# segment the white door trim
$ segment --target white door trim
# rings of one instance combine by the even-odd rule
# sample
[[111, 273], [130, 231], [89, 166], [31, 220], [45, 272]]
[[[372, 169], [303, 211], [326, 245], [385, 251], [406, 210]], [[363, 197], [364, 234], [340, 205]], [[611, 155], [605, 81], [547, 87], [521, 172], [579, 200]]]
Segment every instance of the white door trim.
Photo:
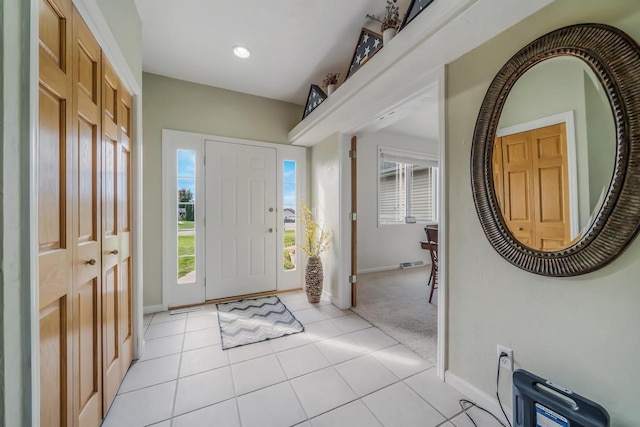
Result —
[[496, 131], [496, 136], [499, 137], [515, 134], [561, 123], [565, 123], [566, 130], [569, 191], [570, 217], [570, 231], [572, 239], [580, 233], [579, 216], [577, 162], [577, 153], [575, 127], [574, 111], [571, 110], [538, 119], [501, 128]]
[[438, 318], [436, 371], [439, 378], [444, 382], [448, 356], [447, 351], [448, 293], [448, 195], [446, 189], [446, 173], [447, 169], [446, 154], [446, 75], [445, 68], [441, 67], [436, 73], [435, 79], [438, 85], [439, 139], [438, 184], [439, 188], [438, 215], [439, 238], [438, 261]]
[[142, 93], [141, 87], [130, 68], [105, 18], [104, 17], [96, 0], [71, 0], [80, 14], [103, 51], [108, 58], [115, 72], [125, 85], [128, 91], [133, 95], [138, 95]]
[[[307, 166], [306, 147], [302, 147], [285, 144], [278, 144], [252, 140], [248, 140], [205, 134], [167, 129], [162, 130], [163, 151], [167, 140], [178, 141], [203, 144], [203, 153], [205, 141], [215, 141], [276, 149], [276, 186], [278, 213], [277, 224], [284, 224], [282, 195], [283, 175], [282, 165], [284, 160], [292, 160], [296, 162], [296, 189], [297, 203], [307, 198]], [[283, 257], [277, 255], [276, 291], [299, 288], [302, 286], [304, 260], [302, 256], [298, 257], [296, 270], [285, 271]], [[170, 301], [167, 276], [163, 267], [162, 290], [162, 306], [165, 310], [169, 307]], [[284, 252], [282, 234], [278, 231], [277, 244], [278, 255]], [[298, 226], [296, 230], [296, 241], [301, 243], [303, 235], [302, 227]], [[199, 192], [199, 205], [206, 206], [205, 198], [206, 192]], [[168, 242], [166, 238], [163, 239], [163, 261], [168, 250], [167, 246]], [[165, 211], [166, 207], [163, 200], [163, 237], [164, 237], [166, 230], [164, 226]], [[164, 181], [167, 177], [163, 169], [163, 195], [165, 186]], [[206, 293], [204, 282], [202, 286], [203, 301]], [[206, 256], [204, 247], [200, 252]]]
[[[434, 84], [438, 85], [439, 142], [438, 171], [437, 183], [439, 187], [438, 215], [439, 233], [440, 239], [439, 243], [438, 312], [437, 352], [436, 371], [439, 378], [444, 382], [447, 365], [447, 338], [448, 302], [448, 216], [448, 197], [445, 180], [447, 168], [446, 158], [445, 105], [446, 77], [445, 67], [443, 65], [420, 80], [419, 85], [412, 86], [414, 90], [404, 98], [399, 100], [395, 98], [384, 110], [372, 116], [367, 120], [350, 130], [346, 130], [341, 136], [341, 140], [339, 157], [340, 161], [340, 210], [341, 214], [340, 229], [340, 236], [348, 235], [352, 223], [349, 219], [347, 214], [350, 204], [350, 187], [351, 183], [348, 153], [350, 136], [367, 130], [379, 128], [378, 119], [403, 105], [411, 103], [423, 97]], [[348, 239], [342, 239], [339, 273], [340, 280], [339, 295], [331, 300], [341, 308], [347, 308], [351, 306], [351, 285], [348, 281], [351, 248]]]

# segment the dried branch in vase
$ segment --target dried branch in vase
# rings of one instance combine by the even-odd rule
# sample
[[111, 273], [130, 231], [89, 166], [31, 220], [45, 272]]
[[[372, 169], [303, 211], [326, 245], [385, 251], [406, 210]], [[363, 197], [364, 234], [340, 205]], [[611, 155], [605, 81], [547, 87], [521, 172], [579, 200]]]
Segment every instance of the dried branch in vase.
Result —
[[329, 85], [332, 84], [337, 84], [340, 74], [341, 73], [328, 73], [325, 78], [322, 82], [321, 87], [326, 90]]
[[393, 28], [398, 29], [401, 23], [399, 12], [399, 8], [396, 4], [398, 0], [387, 0], [387, 3], [384, 16], [382, 18], [375, 15], [369, 14], [366, 15], [366, 18], [381, 23], [381, 31], [383, 32], [387, 29]]

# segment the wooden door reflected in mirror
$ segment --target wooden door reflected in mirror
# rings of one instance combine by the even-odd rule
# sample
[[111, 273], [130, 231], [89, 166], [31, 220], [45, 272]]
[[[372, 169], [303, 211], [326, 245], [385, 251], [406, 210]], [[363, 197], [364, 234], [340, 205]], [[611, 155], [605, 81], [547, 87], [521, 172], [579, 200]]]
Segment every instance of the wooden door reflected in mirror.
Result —
[[495, 191], [505, 224], [516, 239], [528, 247], [542, 251], [557, 251], [568, 247], [579, 240], [602, 205], [603, 197], [612, 178], [616, 146], [613, 116], [603, 87], [586, 62], [578, 58], [564, 56], [549, 59], [534, 66], [520, 77], [509, 94], [500, 118], [493, 149], [493, 171]]
[[616, 28], [600, 24], [579, 24], [556, 30], [533, 41], [516, 53], [498, 72], [487, 91], [476, 122], [471, 153], [472, 194], [483, 230], [494, 249], [509, 262], [529, 272], [549, 276], [573, 276], [597, 270], [615, 259], [633, 240], [640, 229], [640, 170], [640, 102], [640, 48], [635, 40]]

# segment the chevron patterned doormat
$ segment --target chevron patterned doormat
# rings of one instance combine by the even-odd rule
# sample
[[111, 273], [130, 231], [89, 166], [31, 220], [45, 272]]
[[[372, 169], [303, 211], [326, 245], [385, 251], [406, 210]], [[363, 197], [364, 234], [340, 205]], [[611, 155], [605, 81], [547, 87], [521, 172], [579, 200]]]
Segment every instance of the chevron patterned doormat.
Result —
[[276, 296], [269, 296], [255, 299], [247, 299], [226, 303], [217, 304], [222, 345], [222, 349], [228, 349], [297, 333], [304, 331], [304, 327]]

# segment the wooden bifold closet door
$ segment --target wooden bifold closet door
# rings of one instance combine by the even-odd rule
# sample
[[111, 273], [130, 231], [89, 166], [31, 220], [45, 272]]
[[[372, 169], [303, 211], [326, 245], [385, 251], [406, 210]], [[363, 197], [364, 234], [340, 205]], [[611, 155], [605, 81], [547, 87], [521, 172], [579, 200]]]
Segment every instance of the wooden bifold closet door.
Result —
[[99, 45], [69, 0], [41, 0], [39, 15], [40, 49], [39, 125], [38, 146], [39, 224], [40, 400], [41, 426], [99, 426], [132, 359], [130, 228], [131, 209], [130, 194], [130, 159], [131, 98], [104, 59]]
[[71, 170], [73, 174], [73, 230], [74, 258], [73, 283], [73, 329], [74, 415], [78, 421], [77, 426], [97, 426], [102, 418], [102, 384], [100, 311], [102, 306], [100, 288], [101, 280], [100, 185], [100, 127], [101, 49], [78, 14], [74, 10], [73, 23], [73, 124], [73, 162]]
[[103, 159], [102, 163], [103, 191], [102, 237], [103, 275], [103, 310], [104, 400], [104, 409], [105, 413], [113, 400], [132, 360], [132, 331], [131, 300], [132, 296], [130, 255], [131, 251], [131, 243], [130, 156], [131, 97], [126, 91], [108, 61], [103, 54]]

